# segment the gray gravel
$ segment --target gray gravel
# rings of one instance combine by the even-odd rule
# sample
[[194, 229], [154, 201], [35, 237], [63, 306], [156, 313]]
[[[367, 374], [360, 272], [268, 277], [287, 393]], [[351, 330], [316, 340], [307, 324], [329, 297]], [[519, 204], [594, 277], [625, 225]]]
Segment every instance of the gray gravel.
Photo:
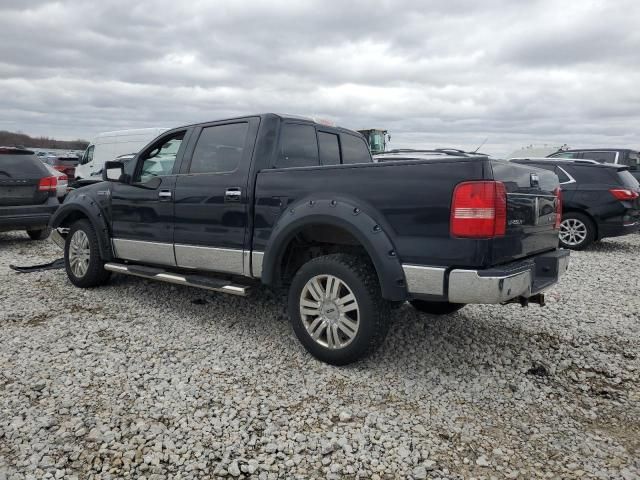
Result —
[[97, 478], [177, 479], [182, 478], [416, 478], [640, 478], [640, 235], [603, 241], [585, 252], [573, 253], [570, 273], [548, 295], [548, 307], [470, 306], [453, 315], [440, 318], [414, 312], [408, 305], [394, 312], [392, 332], [382, 350], [368, 360], [348, 368], [329, 367], [312, 359], [295, 340], [277, 299], [264, 290], [250, 300], [119, 276], [107, 286], [90, 291], [73, 288], [62, 270], [19, 275], [7, 269], [9, 263], [31, 264], [55, 259], [60, 252], [49, 243], [31, 242], [21, 233], [0, 233], [0, 479]]

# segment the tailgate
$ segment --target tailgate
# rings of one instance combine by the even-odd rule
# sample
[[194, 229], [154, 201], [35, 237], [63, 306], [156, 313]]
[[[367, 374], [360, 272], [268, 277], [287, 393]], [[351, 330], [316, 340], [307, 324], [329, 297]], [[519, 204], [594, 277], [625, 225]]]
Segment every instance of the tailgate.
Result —
[[526, 165], [495, 160], [491, 160], [491, 164], [495, 180], [503, 182], [507, 193], [507, 224], [505, 236], [495, 239], [492, 253], [493, 263], [496, 264], [554, 249], [558, 247], [558, 231], [555, 227], [557, 201], [555, 191], [559, 186], [558, 178], [553, 172]]
[[0, 154], [0, 206], [33, 205], [42, 204], [49, 198], [49, 191], [39, 191], [39, 182], [41, 178], [46, 177], [50, 175], [47, 169], [38, 159], [31, 155], [26, 155], [22, 154], [18, 155]]

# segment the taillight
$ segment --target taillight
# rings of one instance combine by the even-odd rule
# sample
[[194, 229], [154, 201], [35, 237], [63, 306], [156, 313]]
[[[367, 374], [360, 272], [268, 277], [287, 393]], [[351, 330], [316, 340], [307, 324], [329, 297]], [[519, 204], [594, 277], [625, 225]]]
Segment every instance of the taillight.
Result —
[[54, 165], [53, 168], [58, 171], [63, 172], [65, 171], [66, 167], [63, 165]]
[[506, 230], [506, 191], [503, 183], [495, 181], [471, 181], [458, 184], [454, 191], [451, 210], [450, 232], [452, 236], [468, 238], [490, 238], [504, 235]]
[[38, 186], [38, 191], [45, 192], [55, 191], [57, 187], [57, 176], [50, 176], [48, 177], [40, 178]]
[[609, 189], [610, 193], [617, 199], [623, 201], [629, 201], [637, 199], [640, 195], [639, 193], [629, 189]]
[[553, 191], [556, 197], [555, 212], [556, 215], [555, 220], [554, 229], [560, 229], [562, 218], [562, 192], [560, 187], [558, 187]]

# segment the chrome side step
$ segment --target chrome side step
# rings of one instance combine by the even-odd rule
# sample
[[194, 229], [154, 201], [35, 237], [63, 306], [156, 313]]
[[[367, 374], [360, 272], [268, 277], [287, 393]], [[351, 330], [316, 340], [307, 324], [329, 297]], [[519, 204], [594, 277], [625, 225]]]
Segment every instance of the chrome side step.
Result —
[[186, 275], [178, 273], [169, 272], [158, 268], [149, 267], [138, 265], [132, 265], [116, 263], [105, 263], [104, 268], [109, 271], [135, 276], [143, 278], [199, 288], [240, 296], [247, 296], [250, 286], [234, 284], [225, 280], [196, 275]]

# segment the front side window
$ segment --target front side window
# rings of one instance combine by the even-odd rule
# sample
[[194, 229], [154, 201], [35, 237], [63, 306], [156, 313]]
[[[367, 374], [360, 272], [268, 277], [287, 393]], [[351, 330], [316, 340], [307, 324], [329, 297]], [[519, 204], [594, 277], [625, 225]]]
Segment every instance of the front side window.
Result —
[[189, 173], [227, 173], [235, 171], [239, 166], [243, 156], [249, 124], [246, 122], [214, 126], [203, 128], [194, 151], [190, 167]]
[[372, 162], [370, 154], [369, 147], [363, 137], [357, 137], [353, 135], [345, 134], [341, 134], [342, 156], [342, 160], [343, 164], [371, 163]]
[[583, 152], [583, 158], [585, 159], [594, 160], [601, 163], [615, 163], [616, 157], [616, 152]]
[[172, 174], [178, 151], [180, 147], [186, 131], [182, 131], [174, 134], [168, 137], [165, 137], [156, 143], [141, 156], [143, 163], [139, 174], [136, 181], [144, 183], [157, 176], [164, 176]]
[[277, 168], [301, 167], [308, 166], [315, 166], [319, 165], [318, 154], [318, 148], [315, 127], [311, 125], [285, 123], [282, 128], [282, 132], [280, 138], [280, 150], [276, 165]]
[[331, 165], [340, 164], [340, 154], [339, 137], [335, 134], [324, 132], [318, 132], [318, 140], [320, 159], [321, 165]]
[[90, 145], [85, 151], [81, 161], [80, 163], [83, 165], [89, 163], [94, 160], [93, 159], [94, 151], [95, 147], [94, 145]]

